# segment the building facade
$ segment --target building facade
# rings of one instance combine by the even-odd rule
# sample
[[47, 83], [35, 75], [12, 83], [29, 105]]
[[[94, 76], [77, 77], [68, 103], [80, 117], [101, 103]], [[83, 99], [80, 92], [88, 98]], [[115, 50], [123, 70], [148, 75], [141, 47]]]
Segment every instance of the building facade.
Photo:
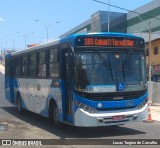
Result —
[[[151, 28], [152, 34], [159, 34], [160, 36], [160, 0], [153, 0], [153, 1], [130, 12], [126, 13], [113, 12], [109, 12], [109, 31], [111, 32], [115, 32], [130, 33], [135, 34], [141, 36], [145, 39], [146, 43], [148, 40], [148, 36], [144, 35], [149, 32], [149, 28], [150, 30]], [[106, 11], [99, 11], [90, 16], [92, 17], [91, 18], [84, 22], [67, 32], [60, 36], [60, 38], [72, 34], [77, 33], [81, 33], [100, 32], [108, 32], [108, 12]]]
[[[99, 32], [108, 32], [108, 12], [104, 11], [99, 11], [90, 16], [92, 17], [91, 18], [67, 32], [60, 36], [60, 38], [76, 33], [82, 33]], [[109, 20], [109, 31], [112, 32], [119, 32], [126, 33], [127, 31], [127, 14], [123, 13], [114, 12], [110, 12], [109, 15], [110, 19]]]
[[149, 59], [150, 57], [150, 61], [152, 70], [151, 69], [152, 73], [152, 80], [157, 82], [158, 80], [160, 83], [160, 38], [159, 38], [152, 40], [151, 45], [152, 43], [152, 47], [150, 52], [149, 50], [149, 42], [147, 42], [145, 47], [146, 51], [146, 58], [147, 72], [148, 74], [149, 68]]
[[137, 13], [129, 12], [127, 15], [127, 33], [137, 33], [148, 32], [150, 27], [153, 34], [154, 33], [160, 33], [160, 1], [158, 0], [154, 0], [149, 3], [145, 5], [134, 10], [133, 11]]

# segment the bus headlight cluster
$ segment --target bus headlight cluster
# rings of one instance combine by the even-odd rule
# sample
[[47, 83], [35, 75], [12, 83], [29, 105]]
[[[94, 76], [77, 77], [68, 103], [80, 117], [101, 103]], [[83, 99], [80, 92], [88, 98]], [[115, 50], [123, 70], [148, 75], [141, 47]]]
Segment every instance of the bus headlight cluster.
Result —
[[141, 109], [148, 103], [148, 99], [145, 100], [145, 101], [140, 104], [140, 105], [136, 108]]
[[96, 109], [88, 106], [84, 104], [77, 101], [75, 103], [77, 106], [85, 111], [90, 112], [88, 113], [93, 113], [97, 110]]

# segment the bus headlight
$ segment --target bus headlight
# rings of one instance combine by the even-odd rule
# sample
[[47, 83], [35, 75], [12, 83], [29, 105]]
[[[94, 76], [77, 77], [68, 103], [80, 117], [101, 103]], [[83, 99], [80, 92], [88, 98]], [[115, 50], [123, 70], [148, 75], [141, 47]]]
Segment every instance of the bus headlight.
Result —
[[148, 103], [148, 99], [147, 99], [139, 105], [138, 106], [138, 107], [136, 108], [141, 109]]
[[93, 113], [97, 110], [96, 109], [88, 106], [84, 104], [77, 101], [75, 103], [77, 106], [85, 111], [90, 112], [88, 113]]

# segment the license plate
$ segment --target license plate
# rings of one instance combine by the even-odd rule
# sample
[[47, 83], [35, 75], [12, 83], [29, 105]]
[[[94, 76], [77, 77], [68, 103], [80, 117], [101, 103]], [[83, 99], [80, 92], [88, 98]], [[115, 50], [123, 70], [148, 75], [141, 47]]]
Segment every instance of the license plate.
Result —
[[125, 119], [125, 115], [120, 115], [118, 116], [114, 116], [113, 115], [112, 120], [124, 120]]

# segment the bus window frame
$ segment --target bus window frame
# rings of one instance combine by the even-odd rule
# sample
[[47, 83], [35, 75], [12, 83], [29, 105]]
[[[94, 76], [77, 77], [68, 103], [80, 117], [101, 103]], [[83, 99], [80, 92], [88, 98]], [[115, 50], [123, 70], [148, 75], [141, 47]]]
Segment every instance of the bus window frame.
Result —
[[[47, 78], [47, 63], [46, 58], [47, 60], [47, 54], [45, 49], [41, 49], [43, 50], [39, 50], [37, 53], [37, 77], [40, 78]], [[40, 70], [39, 72], [39, 66], [42, 66], [41, 68], [43, 69], [43, 66], [46, 66], [45, 67], [45, 75], [40, 74], [39, 76], [39, 74]], [[40, 54], [43, 53], [44, 51], [44, 62], [43, 60], [41, 64], [40, 62]], [[43, 72], [43, 71], [44, 70], [40, 71]]]
[[[13, 57], [15, 61], [15, 77], [18, 78], [22, 77], [22, 59], [21, 55], [20, 55]], [[19, 75], [17, 75], [17, 68], [19, 68]], [[18, 65], [17, 63], [17, 58], [19, 63]]]
[[[33, 78], [37, 77], [37, 53], [36, 52], [33, 52], [29, 53], [29, 64], [28, 62], [29, 66], [29, 71], [28, 76], [29, 78]], [[31, 68], [34, 64], [35, 68], [35, 72], [34, 75], [31, 75]], [[35, 53], [35, 63], [31, 63], [31, 56], [34, 55]]]
[[[28, 77], [29, 75], [29, 55], [28, 54], [24, 54], [21, 59], [21, 77]], [[26, 58], [27, 58], [27, 65], [26, 63], [22, 63], [24, 62], [23, 59]], [[23, 71], [23, 69], [26, 65], [26, 69], [27, 69], [25, 74]]]
[[[59, 52], [59, 48], [57, 47], [53, 47], [55, 46], [51, 47], [48, 51], [48, 58], [46, 59], [48, 59], [47, 63], [48, 67], [48, 77], [54, 79], [59, 79], [60, 77], [61, 72], [60, 71], [60, 65], [59, 56], [60, 56]], [[54, 50], [56, 50], [56, 60], [54, 61], [55, 60], [51, 61], [50, 60], [50, 54], [51, 56], [50, 52]], [[50, 65], [53, 64], [51, 65], [57, 67], [54, 69], [56, 69], [58, 73], [54, 73], [56, 72], [54, 70], [53, 72], [53, 76], [51, 75], [50, 74]], [[54, 76], [54, 74], [56, 75], [57, 74], [58, 76]], [[54, 60], [54, 57], [53, 58]]]

